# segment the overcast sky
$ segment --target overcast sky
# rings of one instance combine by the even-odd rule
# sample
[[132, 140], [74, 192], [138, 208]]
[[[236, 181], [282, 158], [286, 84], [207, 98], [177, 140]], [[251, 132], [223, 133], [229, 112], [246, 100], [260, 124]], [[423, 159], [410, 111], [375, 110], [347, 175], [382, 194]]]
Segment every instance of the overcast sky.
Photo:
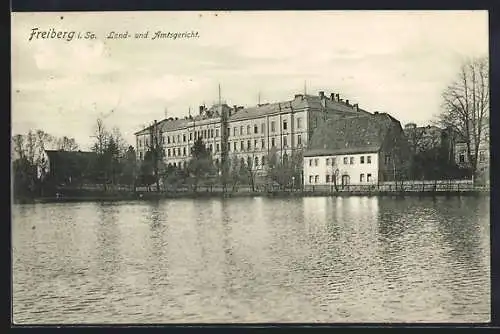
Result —
[[[169, 117], [184, 117], [190, 106], [194, 113], [200, 104], [210, 104], [217, 100], [219, 82], [222, 89], [222, 98], [228, 103], [249, 106], [258, 104], [259, 91], [262, 103], [292, 99], [294, 94], [303, 92], [306, 80], [308, 94], [336, 92], [367, 110], [388, 112], [404, 124], [411, 121], [420, 125], [428, 123], [440, 110], [440, 93], [455, 75], [464, 57], [484, 56], [488, 54], [488, 17], [486, 11], [384, 12], [365, 11], [331, 12], [178, 12], [82, 13], [12, 13], [12, 125], [14, 134], [25, 133], [30, 129], [41, 129], [53, 135], [74, 137], [83, 149], [89, 149], [97, 117], [103, 116], [109, 128], [118, 126], [130, 144], [134, 144], [133, 133], [154, 120], [163, 118], [166, 109]], [[28, 40], [32, 28], [43, 30], [94, 32], [98, 38], [92, 41], [51, 39]], [[199, 32], [199, 38], [150, 40], [154, 32], [160, 30], [166, 32]], [[110, 40], [105, 38], [111, 31], [134, 33], [149, 31], [149, 39]]]

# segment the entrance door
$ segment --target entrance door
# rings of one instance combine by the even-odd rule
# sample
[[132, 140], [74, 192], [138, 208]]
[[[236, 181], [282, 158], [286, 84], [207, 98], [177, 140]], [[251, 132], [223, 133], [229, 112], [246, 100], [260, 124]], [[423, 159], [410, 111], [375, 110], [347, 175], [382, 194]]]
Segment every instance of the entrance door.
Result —
[[347, 186], [345, 185], [349, 185], [350, 179], [349, 175], [342, 175], [342, 187]]

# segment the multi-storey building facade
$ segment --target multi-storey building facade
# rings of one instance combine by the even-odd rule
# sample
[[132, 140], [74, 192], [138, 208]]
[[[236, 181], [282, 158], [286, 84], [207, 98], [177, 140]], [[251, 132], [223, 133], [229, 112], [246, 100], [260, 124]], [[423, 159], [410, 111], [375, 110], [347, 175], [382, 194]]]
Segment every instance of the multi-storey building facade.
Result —
[[[229, 162], [238, 161], [257, 169], [265, 169], [270, 153], [275, 152], [278, 160], [292, 155], [295, 151], [307, 148], [309, 140], [315, 129], [325, 120], [335, 116], [340, 118], [349, 116], [369, 113], [361, 109], [356, 105], [351, 105], [348, 100], [344, 101], [340, 99], [339, 94], [332, 94], [328, 97], [321, 91], [317, 96], [298, 94], [291, 100], [282, 102], [263, 104], [253, 107], [246, 108], [236, 106], [230, 107], [226, 104], [215, 105], [209, 109], [200, 106], [198, 115], [187, 117], [183, 119], [167, 119], [157, 123], [162, 135], [161, 141], [165, 151], [165, 163], [177, 167], [184, 168], [189, 161], [191, 148], [197, 138], [201, 137], [206, 146], [212, 153], [213, 161], [217, 166], [225, 153]], [[146, 153], [151, 146], [152, 136], [152, 126], [136, 133], [136, 148], [138, 159], [144, 159]]]

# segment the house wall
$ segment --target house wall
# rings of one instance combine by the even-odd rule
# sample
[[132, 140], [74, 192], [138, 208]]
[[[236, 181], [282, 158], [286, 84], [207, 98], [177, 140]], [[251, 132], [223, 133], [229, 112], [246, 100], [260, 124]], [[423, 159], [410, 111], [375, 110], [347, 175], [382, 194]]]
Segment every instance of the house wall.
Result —
[[375, 184], [378, 182], [378, 177], [379, 155], [374, 152], [370, 153], [355, 154], [341, 155], [319, 156], [304, 157], [303, 172], [304, 170], [304, 185], [334, 185], [333, 176], [336, 175], [336, 183], [341, 186], [344, 175], [344, 183], [347, 177], [348, 184], [358, 185]]
[[407, 177], [410, 164], [410, 155], [411, 153], [408, 141], [399, 123], [400, 122], [394, 122], [387, 133], [385, 137], [379, 152], [378, 169], [378, 178], [380, 182], [387, 181], [391, 181], [404, 179]]

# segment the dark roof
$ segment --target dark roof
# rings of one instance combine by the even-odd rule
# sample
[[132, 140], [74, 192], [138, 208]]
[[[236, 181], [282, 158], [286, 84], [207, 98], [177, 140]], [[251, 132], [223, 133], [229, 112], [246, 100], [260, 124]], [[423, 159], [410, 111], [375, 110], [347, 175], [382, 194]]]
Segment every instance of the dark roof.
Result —
[[68, 164], [76, 165], [89, 163], [90, 160], [97, 156], [95, 152], [75, 151], [46, 150], [45, 151], [52, 166], [56, 165], [59, 166], [65, 166]]
[[[314, 95], [305, 95], [297, 94], [295, 98], [291, 100], [280, 102], [261, 104], [256, 106], [239, 109], [237, 112], [232, 112], [228, 119], [228, 122], [261, 117], [268, 115], [291, 112], [291, 110], [315, 109], [319, 110], [324, 108], [336, 111], [355, 115], [359, 114], [366, 115], [370, 115], [370, 113], [360, 108], [356, 110], [353, 105], [347, 105], [345, 102], [333, 101], [327, 98], [322, 99], [318, 96]], [[162, 131], [170, 131], [187, 127], [192, 125], [193, 119], [186, 119], [166, 119], [157, 123], [162, 126]], [[219, 106], [217, 105], [208, 109], [214, 117], [208, 118], [198, 115], [193, 117], [195, 122], [207, 120], [207, 122], [220, 122], [220, 113], [216, 112]], [[147, 134], [151, 126], [135, 133], [135, 135]], [[234, 110], [234, 109], [223, 103], [222, 108]], [[325, 106], [322, 105], [324, 100]]]
[[376, 152], [380, 150], [386, 135], [392, 126], [396, 125], [400, 127], [400, 123], [393, 117], [385, 113], [377, 113], [379, 114], [362, 115], [351, 117], [337, 117], [329, 119], [322, 124], [316, 129], [311, 138], [308, 149], [303, 156], [312, 156], [336, 154], [350, 154]]

